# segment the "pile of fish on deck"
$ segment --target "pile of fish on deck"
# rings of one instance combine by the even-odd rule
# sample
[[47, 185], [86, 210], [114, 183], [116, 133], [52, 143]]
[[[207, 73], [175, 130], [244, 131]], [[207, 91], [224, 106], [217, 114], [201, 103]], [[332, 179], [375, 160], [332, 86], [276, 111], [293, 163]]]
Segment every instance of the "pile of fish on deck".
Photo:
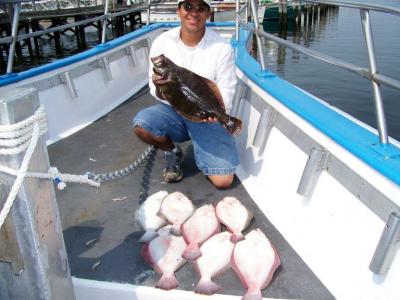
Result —
[[[196, 293], [211, 295], [221, 291], [222, 287], [212, 281], [212, 278], [222, 273], [231, 266], [247, 291], [243, 299], [262, 299], [261, 290], [267, 287], [271, 281], [275, 271], [280, 264], [280, 259], [275, 249], [268, 239], [260, 229], [254, 229], [244, 236], [242, 232], [248, 227], [253, 217], [252, 213], [235, 197], [225, 197], [215, 204], [209, 204], [196, 208], [190, 199], [180, 192], [174, 192], [169, 194], [165, 191], [160, 191], [148, 197], [136, 212], [136, 219], [145, 231], [139, 241], [144, 243], [141, 253], [146, 262], [161, 276], [155, 287], [167, 290], [173, 289], [179, 286], [174, 273], [188, 261], [193, 263], [201, 278], [195, 288]], [[221, 223], [229, 230], [221, 232]]]

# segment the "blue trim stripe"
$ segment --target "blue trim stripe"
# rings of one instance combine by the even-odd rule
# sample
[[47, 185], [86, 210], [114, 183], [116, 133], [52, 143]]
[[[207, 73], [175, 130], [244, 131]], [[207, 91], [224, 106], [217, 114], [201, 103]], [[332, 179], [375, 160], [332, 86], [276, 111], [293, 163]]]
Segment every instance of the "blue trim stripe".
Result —
[[[17, 73], [13, 73], [0, 76], [0, 87], [33, 77], [38, 75], [64, 67], [84, 60], [102, 53], [106, 52], [132, 40], [142, 36], [160, 27], [165, 27], [156, 25], [145, 26], [140, 30], [138, 30], [130, 33], [116, 39], [108, 42], [104, 44], [100, 44], [91, 49], [63, 59], [58, 60], [54, 62], [25, 71]], [[175, 26], [171, 24], [168, 24], [170, 27]]]
[[[262, 72], [260, 64], [249, 55], [245, 46], [247, 41], [251, 36], [248, 31], [241, 28], [239, 43], [232, 41], [236, 56], [236, 64], [242, 71], [247, 76], [261, 88], [294, 112], [317, 128], [346, 149], [399, 186], [400, 184], [400, 148], [392, 144], [380, 145], [378, 136], [317, 101], [291, 84], [270, 72]], [[56, 61], [52, 63], [19, 73], [0, 76], [0, 87], [39, 75], [89, 58], [108, 51], [160, 28], [176, 27], [180, 23], [157, 23], [145, 27], [116, 39], [76, 55]], [[233, 26], [234, 22], [217, 22], [207, 24], [211, 27]]]
[[[100, 44], [93, 48], [81, 53], [41, 66], [25, 71], [17, 73], [13, 73], [0, 76], [0, 87], [14, 83], [51, 71], [85, 60], [89, 58], [106, 52], [117, 47], [147, 34], [150, 32], [160, 28], [167, 28], [179, 26], [179, 22], [170, 22], [168, 23], [157, 23], [142, 27], [141, 29], [127, 34], [104, 44]], [[208, 27], [216, 27], [231, 26], [235, 23], [229, 22], [212, 22], [208, 23]]]
[[232, 42], [236, 55], [236, 64], [246, 76], [273, 97], [335, 141], [370, 166], [398, 185], [400, 185], [400, 148], [392, 144], [383, 145], [379, 143], [379, 137], [365, 128], [361, 126], [316, 100], [293, 85], [270, 72], [262, 72], [260, 64], [249, 55], [245, 46], [247, 41], [251, 36], [248, 31], [241, 28], [239, 43]]

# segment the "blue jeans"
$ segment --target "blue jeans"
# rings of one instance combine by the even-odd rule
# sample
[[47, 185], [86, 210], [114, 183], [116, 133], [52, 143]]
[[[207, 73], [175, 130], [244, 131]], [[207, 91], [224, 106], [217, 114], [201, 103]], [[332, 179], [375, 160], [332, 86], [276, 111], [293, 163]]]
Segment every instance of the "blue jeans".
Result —
[[239, 157], [235, 138], [219, 123], [200, 123], [192, 122], [179, 115], [171, 106], [162, 103], [139, 111], [133, 119], [133, 126], [139, 126], [155, 136], [167, 136], [174, 142], [180, 143], [188, 140], [192, 140], [196, 165], [205, 175], [227, 175], [234, 174], [236, 169], [239, 164]]

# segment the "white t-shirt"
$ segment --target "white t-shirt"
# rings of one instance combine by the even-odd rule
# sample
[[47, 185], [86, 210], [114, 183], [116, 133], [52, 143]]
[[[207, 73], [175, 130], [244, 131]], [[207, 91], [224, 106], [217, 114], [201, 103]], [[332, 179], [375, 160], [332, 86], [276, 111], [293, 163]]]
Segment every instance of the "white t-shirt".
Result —
[[[178, 66], [186, 68], [199, 75], [209, 79], [215, 82], [219, 88], [224, 101], [226, 111], [229, 112], [231, 108], [236, 85], [235, 64], [233, 50], [230, 44], [215, 32], [206, 27], [206, 31], [202, 39], [196, 47], [188, 47], [180, 40], [180, 27], [177, 27], [163, 33], [155, 39], [151, 47], [149, 58], [163, 54], [171, 60]], [[151, 79], [153, 66], [150, 60], [149, 73], [149, 84], [151, 94], [161, 101], [166, 103], [168, 102], [158, 98], [155, 94], [155, 87]]]

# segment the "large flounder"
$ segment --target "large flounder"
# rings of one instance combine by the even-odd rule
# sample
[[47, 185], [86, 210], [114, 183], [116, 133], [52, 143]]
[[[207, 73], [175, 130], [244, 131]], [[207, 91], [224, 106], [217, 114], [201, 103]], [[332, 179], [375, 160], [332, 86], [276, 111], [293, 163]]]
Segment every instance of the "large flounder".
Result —
[[221, 94], [216, 84], [210, 80], [192, 72], [187, 69], [178, 66], [162, 54], [159, 56], [150, 58], [154, 66], [152, 80], [156, 87], [156, 92], [158, 97], [168, 101], [180, 115], [194, 122], [201, 122], [210, 117], [213, 118], [215, 117], [231, 134], [236, 135], [241, 131], [242, 125], [242, 121], [225, 113], [223, 101]]

